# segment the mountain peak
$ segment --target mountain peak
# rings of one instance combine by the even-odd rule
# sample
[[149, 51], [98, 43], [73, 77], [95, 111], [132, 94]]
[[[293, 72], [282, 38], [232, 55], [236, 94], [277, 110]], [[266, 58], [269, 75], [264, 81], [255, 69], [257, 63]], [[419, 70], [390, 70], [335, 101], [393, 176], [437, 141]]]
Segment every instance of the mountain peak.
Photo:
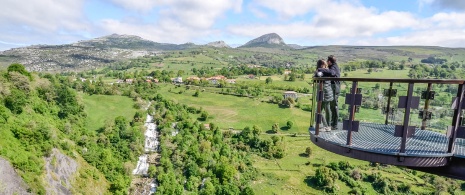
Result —
[[213, 41], [215, 42], [211, 42], [206, 45], [208, 46], [220, 48], [232, 48], [223, 41]]
[[242, 47], [275, 47], [286, 46], [286, 44], [284, 41], [278, 34], [274, 33], [268, 33], [270, 34], [266, 34], [252, 40], [246, 43], [245, 45], [241, 46]]

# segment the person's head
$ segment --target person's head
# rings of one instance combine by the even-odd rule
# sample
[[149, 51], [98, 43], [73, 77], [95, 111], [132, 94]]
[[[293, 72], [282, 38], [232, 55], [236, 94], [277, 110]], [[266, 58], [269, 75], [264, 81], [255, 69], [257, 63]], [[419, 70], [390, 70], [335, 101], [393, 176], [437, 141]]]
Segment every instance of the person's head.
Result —
[[328, 68], [328, 65], [326, 61], [321, 59], [317, 61], [317, 68]]
[[336, 64], [336, 59], [333, 55], [329, 55], [331, 56], [328, 56], [327, 61], [330, 66], [334, 64], [335, 62]]

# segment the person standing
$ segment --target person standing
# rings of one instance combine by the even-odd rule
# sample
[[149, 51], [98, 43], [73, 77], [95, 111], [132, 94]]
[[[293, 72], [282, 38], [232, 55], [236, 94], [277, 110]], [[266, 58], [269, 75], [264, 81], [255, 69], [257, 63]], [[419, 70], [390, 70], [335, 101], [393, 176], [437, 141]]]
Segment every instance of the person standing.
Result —
[[[322, 119], [323, 127], [319, 129], [321, 129], [321, 131], [331, 131], [331, 120], [332, 120], [331, 116], [332, 116], [330, 107], [331, 103], [334, 99], [332, 86], [331, 81], [327, 80], [329, 81], [322, 81], [323, 83], [323, 92], [322, 109], [325, 113], [325, 115], [321, 115]], [[328, 69], [328, 65], [326, 61], [324, 60], [318, 60], [317, 63], [317, 70], [314, 77], [322, 77], [323, 75], [322, 73], [318, 71], [319, 68], [326, 69]]]
[[[333, 94], [334, 98], [332, 102], [331, 100], [330, 106], [331, 112], [331, 127], [333, 130], [337, 129], [338, 117], [339, 117], [338, 110], [338, 97], [340, 90], [340, 82], [338, 81], [331, 81], [331, 86], [333, 90]], [[329, 55], [327, 59], [327, 64], [328, 62], [329, 67], [328, 69], [320, 68], [318, 68], [318, 71], [323, 73], [324, 76], [340, 78], [340, 70], [337, 64], [336, 59], [333, 55]]]

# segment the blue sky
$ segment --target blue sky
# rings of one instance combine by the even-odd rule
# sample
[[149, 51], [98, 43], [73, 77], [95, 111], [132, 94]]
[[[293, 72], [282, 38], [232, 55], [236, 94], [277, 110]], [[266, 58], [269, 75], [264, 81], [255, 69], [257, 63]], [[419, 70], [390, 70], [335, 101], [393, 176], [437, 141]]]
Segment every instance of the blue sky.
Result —
[[288, 0], [284, 1], [270, 0], [40, 0], [3, 0], [0, 9], [0, 51], [37, 44], [65, 44], [99, 37], [115, 33], [120, 34], [136, 35], [149, 40], [165, 43], [182, 43], [191, 42], [199, 44], [222, 40], [231, 45], [241, 45], [252, 39], [267, 33], [278, 33], [286, 42], [305, 46], [324, 45], [425, 45], [451, 47], [465, 47], [465, 0], [313, 0]]

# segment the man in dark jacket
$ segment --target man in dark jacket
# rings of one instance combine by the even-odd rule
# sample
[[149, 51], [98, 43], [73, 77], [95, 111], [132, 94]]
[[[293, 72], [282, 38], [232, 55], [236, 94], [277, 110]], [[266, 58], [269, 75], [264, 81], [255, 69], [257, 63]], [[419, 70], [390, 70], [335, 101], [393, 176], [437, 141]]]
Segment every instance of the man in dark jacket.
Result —
[[[331, 123], [332, 129], [337, 129], [338, 113], [338, 97], [340, 90], [340, 82], [338, 81], [332, 81], [331, 84], [333, 91], [334, 98], [330, 105], [331, 111]], [[319, 67], [318, 71], [323, 73], [324, 76], [340, 78], [340, 70], [336, 62], [336, 58], [332, 55], [331, 55], [327, 57], [328, 66], [329, 64], [329, 69], [320, 69]]]

